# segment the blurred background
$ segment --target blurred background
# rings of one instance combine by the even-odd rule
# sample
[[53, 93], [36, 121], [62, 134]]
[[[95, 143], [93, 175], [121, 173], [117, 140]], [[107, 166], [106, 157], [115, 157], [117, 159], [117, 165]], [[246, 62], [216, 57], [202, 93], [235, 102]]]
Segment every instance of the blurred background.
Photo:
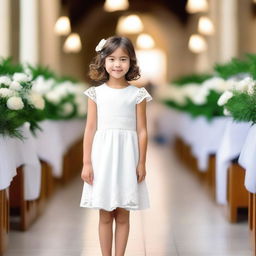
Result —
[[83, 185], [80, 176], [82, 165], [82, 139], [86, 121], [87, 98], [82, 92], [94, 83], [88, 77], [89, 64], [96, 53], [95, 48], [101, 39], [116, 35], [122, 35], [130, 38], [134, 44], [142, 76], [132, 83], [138, 87], [144, 86], [153, 97], [147, 108], [149, 140], [147, 158], [147, 179], [151, 205], [149, 211], [131, 212], [131, 229], [126, 255], [170, 256], [175, 255], [201, 256], [212, 255], [238, 256], [256, 255], [256, 129], [254, 125], [256, 121], [256, 0], [134, 0], [0, 0], [0, 208], [0, 255], [13, 256], [101, 255], [97, 232], [98, 212], [80, 208], [79, 203]]

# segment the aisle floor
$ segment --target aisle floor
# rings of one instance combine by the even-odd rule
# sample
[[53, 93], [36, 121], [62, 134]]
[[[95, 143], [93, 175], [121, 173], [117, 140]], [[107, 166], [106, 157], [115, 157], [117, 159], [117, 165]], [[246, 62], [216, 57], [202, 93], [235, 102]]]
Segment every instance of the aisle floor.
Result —
[[[223, 207], [218, 206], [210, 199], [209, 195], [198, 179], [177, 160], [173, 151], [168, 145], [158, 145], [151, 138], [148, 145], [147, 162], [147, 173], [146, 180], [149, 192], [151, 208], [143, 211], [131, 211], [130, 218], [130, 233], [125, 256], [252, 256], [248, 226], [246, 221], [235, 224], [229, 224], [226, 220]], [[8, 251], [5, 256], [101, 256], [98, 235], [98, 211], [79, 207], [83, 183], [79, 176], [68, 185], [58, 190], [48, 203], [47, 207], [43, 215], [25, 232], [11, 231]]]
[[[218, 206], [214, 203], [196, 178], [178, 162], [170, 148], [165, 145], [159, 145], [149, 140], [147, 159], [147, 182], [151, 203], [151, 208], [143, 211], [131, 211], [131, 221], [130, 234], [126, 252], [126, 256], [202, 256], [250, 256], [251, 254], [247, 221], [236, 224], [229, 224], [225, 218], [223, 207]], [[82, 187], [82, 180], [78, 177], [64, 188], [59, 189], [49, 202], [44, 213], [28, 231], [22, 232], [11, 231], [10, 235], [9, 248], [5, 256], [101, 256], [98, 238], [98, 210], [80, 208], [79, 204]]]

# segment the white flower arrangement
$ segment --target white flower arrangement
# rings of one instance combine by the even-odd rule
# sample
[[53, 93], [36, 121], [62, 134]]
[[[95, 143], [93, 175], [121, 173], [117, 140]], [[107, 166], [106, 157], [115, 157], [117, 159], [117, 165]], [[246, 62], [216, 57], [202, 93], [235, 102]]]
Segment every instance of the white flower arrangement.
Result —
[[0, 76], [0, 86], [2, 84], [8, 86], [11, 84], [11, 79], [7, 76]]
[[14, 75], [12, 77], [13, 80], [20, 83], [25, 82], [30, 82], [32, 79], [33, 78], [29, 75], [25, 73], [14, 73]]
[[56, 81], [55, 80], [51, 78], [52, 79], [46, 79], [42, 76], [38, 76], [33, 82], [32, 89], [33, 91], [37, 92], [42, 95], [46, 94], [48, 92], [53, 88], [56, 83]]
[[13, 96], [8, 99], [6, 105], [7, 103], [7, 107], [11, 110], [20, 110], [24, 108], [24, 104], [21, 98], [22, 97]]
[[14, 95], [14, 92], [8, 88], [0, 88], [0, 98], [8, 98]]
[[39, 76], [33, 81], [32, 91], [40, 93], [42, 97], [46, 100], [46, 105], [50, 104], [50, 106], [55, 108], [55, 113], [51, 113], [50, 116], [51, 119], [61, 119], [71, 115], [76, 108], [76, 117], [84, 117], [86, 113], [86, 101], [83, 93], [87, 87], [84, 83], [76, 83], [69, 81], [59, 82], [52, 78], [46, 80], [43, 76]]
[[43, 110], [45, 106], [45, 102], [42, 96], [39, 94], [32, 91], [27, 95], [27, 99], [29, 103], [30, 104], [37, 109]]
[[228, 101], [230, 99], [233, 97], [233, 93], [230, 91], [225, 91], [220, 97], [218, 100], [217, 104], [220, 106], [224, 106]]
[[72, 104], [68, 102], [66, 104], [65, 102], [62, 106], [63, 113], [65, 116], [69, 115], [74, 111], [74, 107], [73, 104]]
[[12, 90], [19, 91], [23, 88], [22, 87], [20, 83], [16, 81], [12, 81], [9, 86], [9, 88]]
[[101, 40], [98, 44], [95, 49], [96, 52], [100, 52], [103, 48], [107, 40], [103, 39], [101, 39]]
[[227, 82], [229, 85], [228, 90], [225, 91], [220, 97], [218, 101], [218, 105], [223, 106], [227, 103], [229, 99], [233, 97], [235, 91], [236, 92], [241, 93], [245, 93], [251, 96], [252, 95], [253, 95], [255, 91], [256, 81], [255, 81], [250, 77], [246, 77], [240, 81], [236, 81], [232, 79], [227, 80]]
[[230, 110], [229, 112], [225, 107], [223, 113], [225, 116], [231, 116]]
[[162, 98], [166, 98], [171, 100], [178, 104], [178, 105], [183, 106], [186, 104], [187, 98], [193, 100], [194, 96], [195, 95], [196, 95], [199, 89], [199, 84], [194, 83], [190, 83], [185, 86], [178, 86], [174, 84], [168, 85], [166, 86], [167, 90], [168, 91], [165, 91], [163, 96], [162, 97]]

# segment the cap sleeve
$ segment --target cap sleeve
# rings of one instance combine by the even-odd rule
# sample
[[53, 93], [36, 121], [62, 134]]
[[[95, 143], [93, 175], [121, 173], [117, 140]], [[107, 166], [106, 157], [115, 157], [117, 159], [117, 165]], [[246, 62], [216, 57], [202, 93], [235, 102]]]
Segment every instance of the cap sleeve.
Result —
[[147, 102], [153, 99], [152, 98], [152, 97], [147, 91], [144, 87], [140, 87], [142, 88], [139, 88], [138, 93], [137, 91], [136, 104], [137, 104], [141, 103], [145, 98]]
[[93, 87], [89, 87], [88, 89], [84, 91], [85, 96], [86, 95], [96, 103], [97, 103], [96, 94], [95, 86], [91, 86]]

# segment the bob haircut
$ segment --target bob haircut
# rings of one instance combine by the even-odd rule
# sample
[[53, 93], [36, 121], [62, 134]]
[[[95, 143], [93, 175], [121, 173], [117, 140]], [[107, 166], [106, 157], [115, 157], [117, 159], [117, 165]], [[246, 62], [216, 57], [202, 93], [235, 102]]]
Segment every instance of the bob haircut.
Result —
[[116, 36], [112, 36], [107, 39], [105, 44], [104, 46], [98, 53], [90, 64], [89, 67], [89, 75], [90, 79], [94, 80], [94, 81], [103, 83], [109, 80], [109, 75], [105, 69], [105, 61], [106, 57], [113, 53], [117, 48], [121, 47], [128, 55], [130, 59], [130, 67], [128, 71], [125, 76], [126, 80], [129, 81], [136, 80], [140, 78], [140, 71], [138, 66], [137, 65], [137, 60], [134, 48], [132, 43], [128, 38], [124, 37]]

